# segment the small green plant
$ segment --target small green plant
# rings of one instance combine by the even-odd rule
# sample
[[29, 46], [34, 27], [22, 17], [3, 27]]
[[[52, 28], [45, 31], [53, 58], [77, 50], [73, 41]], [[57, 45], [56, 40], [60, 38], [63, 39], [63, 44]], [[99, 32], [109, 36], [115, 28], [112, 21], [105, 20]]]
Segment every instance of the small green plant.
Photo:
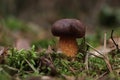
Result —
[[12, 79], [10, 75], [0, 66], [0, 80], [11, 80]]
[[19, 50], [19, 51], [14, 48], [9, 50], [8, 53], [8, 57], [6, 59], [6, 65], [10, 66], [14, 68], [18, 69], [19, 72], [30, 71], [34, 71], [35, 72], [34, 66], [36, 66], [36, 64], [35, 60], [38, 58], [37, 53], [36, 51], [35, 53], [34, 46], [32, 49], [28, 50]]
[[47, 48], [50, 44], [50, 46], [54, 46], [56, 42], [55, 39], [49, 39], [51, 40], [47, 39], [43, 39], [45, 40], [35, 41], [31, 44], [35, 45], [36, 49], [41, 48]]
[[[68, 57], [63, 54], [55, 52], [55, 51], [49, 53], [45, 52], [48, 50], [45, 50], [41, 52], [36, 52], [35, 50], [35, 46], [34, 46], [29, 50], [17, 50], [14, 48], [8, 50], [8, 55], [5, 59], [5, 61], [6, 61], [2, 67], [9, 76], [12, 75], [19, 75], [20, 78], [25, 78], [29, 76], [42, 76], [47, 75], [54, 76], [63, 77], [63, 75], [79, 77], [79, 76], [84, 74], [84, 76], [86, 76], [90, 78], [91, 79], [93, 78], [97, 78], [103, 74], [106, 73], [109, 75], [108, 73], [109, 71], [105, 62], [102, 58], [96, 57], [88, 57], [88, 69], [86, 69], [85, 61], [83, 53], [78, 53], [74, 59], [72, 59]], [[109, 55], [110, 61], [112, 64], [114, 63], [113, 67], [115, 68], [117, 65], [117, 69], [118, 68], [120, 64], [119, 63], [119, 54], [115, 55], [113, 59], [111, 55], [110, 57]], [[86, 77], [85, 79], [87, 79]]]
[[90, 57], [89, 60], [89, 66], [90, 72], [89, 70], [90, 74], [94, 75], [93, 74], [95, 75], [93, 76], [96, 76], [102, 74], [106, 71], [108, 70], [105, 62], [103, 59], [94, 57]]

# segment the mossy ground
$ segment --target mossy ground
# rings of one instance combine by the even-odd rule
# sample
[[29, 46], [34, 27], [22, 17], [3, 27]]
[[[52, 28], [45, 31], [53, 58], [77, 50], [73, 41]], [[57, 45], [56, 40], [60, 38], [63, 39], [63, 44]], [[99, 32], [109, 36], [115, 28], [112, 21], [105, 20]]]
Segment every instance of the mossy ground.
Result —
[[[0, 27], [1, 29], [0, 45], [3, 46], [7, 46], [9, 45], [10, 47], [6, 49], [5, 47], [4, 51], [1, 51], [0, 54], [0, 80], [25, 80], [29, 78], [33, 80], [37, 78], [39, 80], [44, 76], [48, 76], [54, 78], [51, 80], [69, 80], [68, 76], [69, 77], [74, 79], [72, 80], [102, 80], [100, 79], [107, 80], [111, 79], [114, 80], [120, 80], [120, 52], [115, 49], [108, 53], [110, 64], [112, 67], [113, 73], [110, 73], [106, 63], [103, 58], [96, 57], [91, 57], [91, 54], [88, 54], [89, 50], [91, 50], [90, 47], [84, 42], [89, 42], [91, 45], [95, 47], [100, 45], [101, 44], [101, 40], [103, 40], [103, 36], [102, 38], [104, 32], [100, 31], [95, 31], [98, 32], [93, 35], [90, 35], [86, 36], [86, 40], [82, 39], [78, 39], [77, 41], [79, 45], [79, 49], [80, 49], [76, 57], [72, 58], [68, 57], [61, 53], [58, 53], [56, 49], [57, 40], [53, 39], [47, 39], [41, 40], [35, 38], [37, 33], [30, 35], [32, 31], [30, 31], [32, 30], [28, 28], [27, 29], [25, 24], [20, 22], [13, 18], [11, 18], [4, 21], [4, 20], [1, 22], [3, 27]], [[11, 35], [16, 32], [22, 31], [22, 34], [25, 34], [24, 37], [29, 36], [26, 38], [29, 38], [33, 40], [32, 44], [30, 45], [35, 45], [28, 50], [18, 50], [12, 46], [10, 46], [14, 44], [14, 35]], [[119, 31], [119, 27], [115, 32], [115, 35], [120, 35]], [[107, 39], [111, 38], [110, 37], [110, 34], [108, 33]], [[86, 56], [88, 55], [88, 60], [86, 60]], [[48, 48], [49, 44], [52, 47]], [[16, 27], [17, 25], [18, 27], [18, 28]], [[112, 31], [107, 31], [110, 32]], [[87, 66], [86, 64], [87, 61]], [[27, 31], [27, 35], [26, 33]]]
[[86, 56], [85, 52], [84, 54], [79, 52], [76, 56], [77, 57], [71, 58], [66, 56], [61, 53], [56, 53], [58, 52], [51, 50], [53, 51], [46, 51], [49, 49], [45, 49], [41, 51], [37, 51], [35, 50], [35, 46], [34, 46], [29, 50], [17, 50], [14, 48], [8, 49], [6, 52], [4, 56], [5, 56], [3, 60], [4, 60], [3, 64], [2, 62], [0, 68], [1, 80], [10, 80], [18, 78], [21, 79], [25, 79], [31, 76], [48, 76], [57, 77], [61, 79], [66, 79], [65, 76], [73, 76], [76, 78], [80, 77], [84, 77], [84, 80], [88, 79], [92, 79], [92, 80], [101, 78], [100, 76], [103, 75], [102, 78], [106, 77], [105, 79], [110, 78], [108, 79], [113, 78], [113, 80], [118, 80], [120, 79], [119, 74], [120, 76], [119, 68], [120, 62], [120, 58], [119, 60], [120, 54], [118, 53], [116, 53], [114, 57], [111, 55], [109, 55], [110, 62], [113, 68], [113, 72], [111, 77], [110, 74], [111, 74], [109, 71], [107, 67], [107, 65], [104, 60], [98, 57], [90, 57], [90, 55], [89, 54], [88, 61], [88, 69], [86, 69], [85, 60], [85, 56]]

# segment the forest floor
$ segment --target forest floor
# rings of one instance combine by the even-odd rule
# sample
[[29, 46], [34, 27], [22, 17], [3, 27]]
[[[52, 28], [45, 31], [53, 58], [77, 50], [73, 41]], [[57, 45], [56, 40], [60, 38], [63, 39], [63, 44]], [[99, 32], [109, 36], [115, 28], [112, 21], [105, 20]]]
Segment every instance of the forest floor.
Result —
[[13, 18], [12, 20], [12, 18], [5, 20], [1, 20], [0, 31], [0, 76], [1, 80], [120, 80], [120, 31], [119, 33], [120, 28], [115, 28], [114, 30], [110, 29], [99, 28], [94, 31], [91, 31], [87, 30], [86, 35], [85, 37], [81, 39], [77, 39], [79, 50], [75, 57], [74, 58], [70, 57], [68, 57], [57, 50], [58, 44], [58, 38], [52, 36], [50, 29], [42, 28], [32, 23], [26, 24], [18, 20]]

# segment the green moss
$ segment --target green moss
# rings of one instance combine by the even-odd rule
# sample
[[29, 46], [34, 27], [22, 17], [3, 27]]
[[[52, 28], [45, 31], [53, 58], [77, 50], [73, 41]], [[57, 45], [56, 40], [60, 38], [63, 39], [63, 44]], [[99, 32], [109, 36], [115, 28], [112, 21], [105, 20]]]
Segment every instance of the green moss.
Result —
[[3, 20], [2, 19], [2, 24], [7, 28], [14, 31], [21, 31], [19, 30], [24, 31], [25, 31], [29, 28], [28, 27], [26, 24], [19, 20], [13, 17], [9, 17], [7, 18]]
[[41, 48], [48, 48], [49, 44], [50, 46], [54, 46], [56, 44], [56, 40], [54, 39], [44, 39], [42, 40], [37, 41], [33, 41], [33, 43], [31, 44], [36, 46], [36, 49]]
[[[87, 79], [93, 79], [99, 76], [108, 71], [106, 64], [103, 59], [96, 57], [89, 57], [88, 60], [88, 70], [86, 70], [86, 69], [85, 61], [83, 53], [78, 53], [75, 58], [71, 58], [66, 56], [63, 54], [54, 52], [52, 53], [46, 53], [46, 51], [40, 52], [36, 52], [35, 50], [35, 46], [34, 46], [29, 50], [17, 50], [13, 48], [8, 51], [8, 55], [6, 59], [5, 60], [4, 66], [2, 67], [6, 72], [7, 74], [12, 75], [19, 75], [20, 78], [25, 78], [32, 75], [33, 76], [43, 76], [48, 75], [53, 76], [63, 77], [63, 75], [79, 77], [79, 76], [84, 74], [86, 76], [90, 78], [84, 78]], [[113, 68], [116, 65], [120, 66], [119, 65], [119, 55], [117, 55], [116, 54], [115, 59], [110, 56], [109, 57], [112, 64], [114, 63]], [[5, 66], [6, 65], [8, 66]]]

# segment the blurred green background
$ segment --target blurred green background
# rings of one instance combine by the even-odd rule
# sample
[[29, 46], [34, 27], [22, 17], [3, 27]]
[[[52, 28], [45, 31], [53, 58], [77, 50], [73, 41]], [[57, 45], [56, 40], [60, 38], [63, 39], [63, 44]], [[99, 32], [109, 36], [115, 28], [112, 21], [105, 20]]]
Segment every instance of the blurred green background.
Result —
[[[52, 1], [48, 0], [0, 0], [0, 46], [15, 46], [18, 39], [24, 38], [28, 40], [32, 43], [42, 43], [43, 45], [43, 41], [48, 43], [49, 39], [53, 38], [52, 33], [51, 35], [50, 29], [52, 25], [56, 20], [64, 18], [75, 18], [81, 20], [83, 24], [85, 24], [87, 30], [86, 35], [89, 39], [90, 40], [94, 39], [94, 36], [98, 40], [102, 32], [106, 32], [109, 31], [109, 32], [113, 29], [117, 30], [119, 33], [120, 21], [120, 0], [50, 0]], [[42, 46], [44, 47], [46, 44]], [[93, 36], [90, 35], [93, 34]], [[39, 41], [42, 40], [42, 42]]]

